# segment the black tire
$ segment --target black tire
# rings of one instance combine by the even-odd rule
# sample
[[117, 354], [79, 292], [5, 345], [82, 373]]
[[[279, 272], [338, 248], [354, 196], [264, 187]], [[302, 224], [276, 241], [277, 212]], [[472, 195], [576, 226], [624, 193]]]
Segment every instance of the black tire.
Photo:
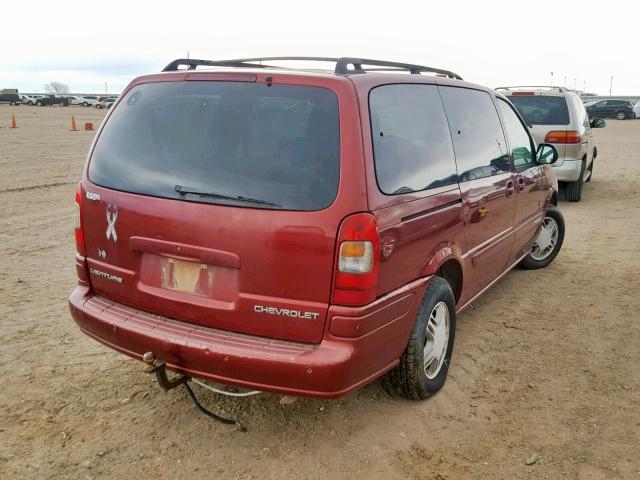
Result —
[[38, 106], [43, 106], [42, 102], [39, 101], [35, 104]]
[[28, 105], [33, 106], [34, 105], [33, 101], [29, 101], [28, 104]]
[[625, 120], [627, 117], [626, 112], [622, 111], [618, 111], [620, 112], [616, 112], [616, 118], [619, 120]]
[[595, 163], [595, 159], [593, 159], [591, 165], [589, 169], [589, 175], [585, 182], [586, 183], [590, 182], [592, 180], [594, 168]]
[[90, 105], [86, 102], [84, 102], [81, 104], [85, 107], [87, 107]]
[[[456, 321], [454, 294], [448, 282], [441, 277], [435, 276], [428, 287], [419, 310], [406, 348], [400, 359], [399, 365], [386, 374], [383, 380], [383, 385], [390, 393], [401, 395], [412, 400], [422, 400], [436, 393], [443, 387], [447, 376], [454, 344]], [[426, 342], [427, 326], [430, 316], [436, 306], [441, 303], [447, 306], [449, 317], [449, 337], [443, 362], [434, 378], [430, 379], [425, 374], [423, 353]]]
[[562, 247], [565, 233], [565, 224], [563, 216], [561, 212], [557, 207], [550, 205], [545, 216], [545, 221], [548, 216], [556, 222], [558, 229], [558, 235], [556, 243], [552, 251], [543, 259], [535, 259], [531, 256], [531, 252], [520, 262], [519, 267], [526, 269], [535, 269], [544, 268], [553, 262]]
[[584, 181], [584, 176], [586, 165], [586, 161], [582, 161], [582, 163], [579, 178], [576, 182], [567, 182], [566, 187], [566, 199], [571, 202], [579, 202], [581, 199], [582, 190]]
[[11, 101], [10, 104], [11, 106], [15, 106], [16, 104], [16, 102], [15, 101]]

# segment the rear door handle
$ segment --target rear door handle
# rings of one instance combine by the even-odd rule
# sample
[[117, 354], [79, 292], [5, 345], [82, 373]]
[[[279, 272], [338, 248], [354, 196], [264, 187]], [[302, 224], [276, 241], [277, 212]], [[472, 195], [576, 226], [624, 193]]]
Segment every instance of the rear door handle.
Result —
[[512, 180], [508, 180], [506, 183], [506, 197], [508, 197], [512, 196], [515, 192], [514, 181]]
[[518, 189], [519, 191], [523, 191], [526, 185], [525, 180], [523, 177], [518, 177], [517, 180], [518, 185]]

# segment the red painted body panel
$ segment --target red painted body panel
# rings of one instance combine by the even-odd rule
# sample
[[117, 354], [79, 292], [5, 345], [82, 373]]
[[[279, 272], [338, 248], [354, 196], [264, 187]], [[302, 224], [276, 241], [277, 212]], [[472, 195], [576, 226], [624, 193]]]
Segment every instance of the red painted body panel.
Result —
[[[371, 381], [397, 364], [399, 351], [403, 350], [429, 279], [425, 278], [365, 307], [331, 307], [330, 316], [337, 319], [337, 334], [346, 333], [349, 338], [328, 332], [319, 345], [285, 341], [230, 332], [173, 320], [122, 305], [104, 297], [93, 294], [89, 288], [78, 286], [69, 299], [71, 315], [83, 332], [108, 346], [134, 358], [141, 359], [145, 352], [152, 351], [166, 362], [171, 370], [189, 375], [258, 390], [306, 396], [332, 398], [342, 395]], [[402, 308], [397, 308], [397, 296], [401, 297]], [[362, 326], [362, 332], [357, 332], [356, 324]], [[350, 317], [353, 325], [349, 326]]]
[[[446, 261], [457, 262], [462, 273], [458, 310], [498, 279], [530, 246], [553, 191], [551, 168], [547, 166], [408, 194], [386, 195], [379, 190], [375, 176], [367, 99], [371, 88], [388, 83], [419, 83], [460, 85], [460, 81], [419, 75], [372, 74], [345, 76], [304, 72], [249, 70], [246, 74], [215, 72], [172, 72], [137, 78], [125, 91], [142, 82], [217, 80], [264, 82], [267, 75], [273, 83], [326, 87], [337, 94], [340, 114], [340, 181], [336, 199], [328, 208], [315, 212], [282, 211], [207, 204], [138, 195], [102, 188], [92, 183], [86, 168], [81, 183], [83, 228], [88, 257], [76, 256], [79, 285], [69, 298], [71, 313], [83, 332], [114, 349], [138, 359], [150, 350], [174, 371], [249, 388], [298, 395], [333, 398], [360, 387], [395, 366], [404, 349], [428, 283]], [[344, 218], [356, 212], [371, 212], [376, 218], [380, 244], [378, 298], [366, 306], [350, 307], [331, 304], [337, 232]], [[164, 288], [161, 282], [163, 263], [167, 258], [204, 264], [213, 273], [212, 288], [202, 295]], [[118, 204], [118, 242], [107, 239], [105, 211], [109, 202]], [[256, 310], [256, 305], [309, 313], [311, 319], [269, 314]], [[523, 178], [522, 192], [509, 187], [519, 176]], [[100, 196], [99, 200], [87, 200], [86, 191]], [[122, 278], [122, 284], [106, 278], [111, 275]]]
[[[366, 210], [366, 203], [359, 119], [353, 87], [346, 79], [339, 77], [325, 79], [321, 84], [307, 77], [270, 75], [275, 83], [322, 86], [336, 92], [340, 113], [340, 183], [335, 201], [326, 209], [314, 212], [281, 211], [201, 203], [145, 196], [102, 188], [92, 183], [86, 168], [82, 183], [83, 190], [100, 196], [100, 200], [88, 200], [83, 192], [82, 205], [89, 267], [124, 278], [122, 285], [103, 277], [92, 276], [91, 283], [96, 293], [133, 307], [193, 323], [251, 334], [316, 344], [321, 341], [330, 298], [336, 233], [342, 219], [353, 212]], [[213, 275], [212, 295], [197, 295], [161, 288], [161, 260], [166, 257], [204, 264]], [[118, 204], [117, 230], [120, 241], [107, 240], [105, 210], [108, 203]], [[300, 311], [315, 318], [308, 319], [266, 314], [254, 311], [255, 305]], [[183, 81], [186, 73], [150, 76], [151, 81]], [[106, 259], [99, 258], [98, 249], [106, 251]], [[259, 74], [256, 81], [263, 82], [265, 75]], [[211, 80], [211, 74], [203, 73], [204, 79]], [[190, 79], [202, 74], [189, 73]], [[226, 74], [218, 73], [216, 78], [221, 79]], [[234, 82], [238, 75], [229, 74]]]

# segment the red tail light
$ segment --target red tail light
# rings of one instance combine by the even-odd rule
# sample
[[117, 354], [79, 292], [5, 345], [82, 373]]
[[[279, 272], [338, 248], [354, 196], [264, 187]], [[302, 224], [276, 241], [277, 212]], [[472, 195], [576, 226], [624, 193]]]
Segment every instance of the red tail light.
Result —
[[581, 143], [581, 137], [579, 132], [575, 131], [551, 131], [547, 133], [545, 139], [545, 143], [562, 144], [577, 144]]
[[364, 305], [376, 299], [377, 292], [380, 256], [379, 237], [376, 219], [373, 215], [365, 213], [359, 213], [350, 216], [343, 220], [339, 230], [335, 263], [333, 298], [333, 303], [343, 305]]
[[515, 91], [517, 92], [512, 92], [512, 95], [515, 96], [532, 96], [536, 94], [534, 92], [522, 91]]
[[82, 225], [82, 191], [81, 186], [79, 183], [76, 193], [75, 198], [76, 212], [75, 235], [77, 253], [82, 256], [86, 256], [86, 249], [84, 235]]

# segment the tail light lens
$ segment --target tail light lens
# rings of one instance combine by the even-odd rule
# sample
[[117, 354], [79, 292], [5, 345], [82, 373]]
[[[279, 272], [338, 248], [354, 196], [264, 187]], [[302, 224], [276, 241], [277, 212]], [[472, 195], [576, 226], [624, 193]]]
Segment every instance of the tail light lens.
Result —
[[377, 293], [380, 253], [378, 229], [376, 219], [372, 214], [360, 213], [347, 217], [341, 224], [338, 235], [336, 267], [334, 274], [334, 286], [332, 298], [334, 304], [357, 306], [364, 305], [376, 299]]
[[577, 144], [581, 143], [581, 136], [579, 132], [575, 131], [551, 131], [547, 133], [545, 139], [545, 143], [562, 144]]
[[81, 185], [79, 184], [76, 192], [75, 199], [76, 214], [75, 229], [75, 237], [77, 253], [82, 256], [86, 256], [86, 249], [84, 235], [82, 225], [82, 194]]

